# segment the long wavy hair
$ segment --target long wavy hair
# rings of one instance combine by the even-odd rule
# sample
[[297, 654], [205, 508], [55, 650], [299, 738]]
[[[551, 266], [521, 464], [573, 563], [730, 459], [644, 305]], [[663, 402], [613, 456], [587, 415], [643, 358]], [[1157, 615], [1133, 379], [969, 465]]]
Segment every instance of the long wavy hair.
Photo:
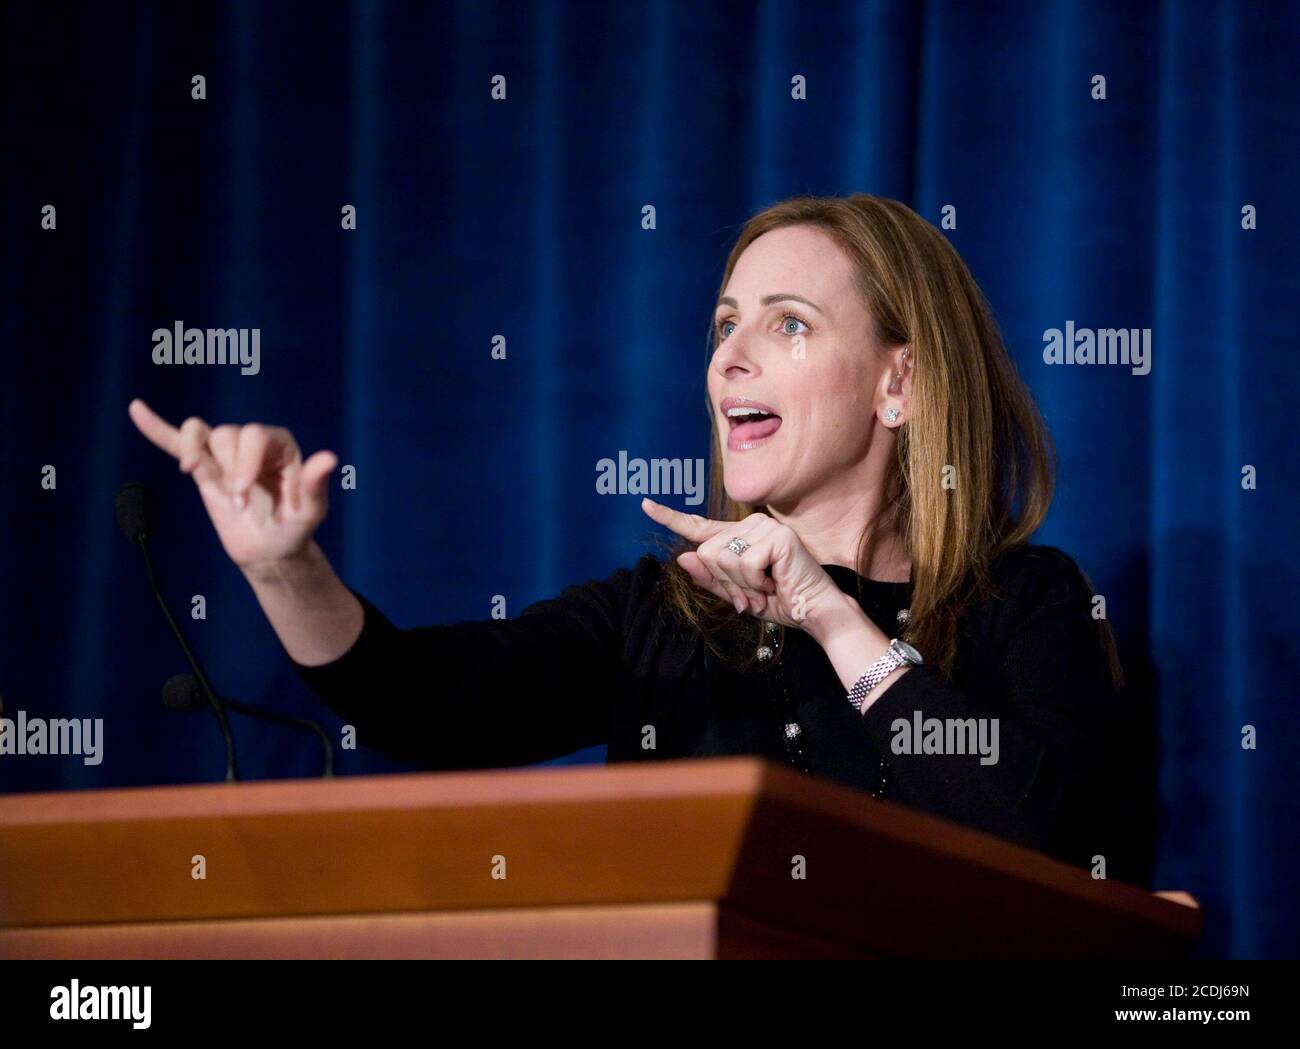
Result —
[[[881, 524], [892, 527], [905, 544], [912, 562], [912, 592], [906, 636], [945, 679], [952, 679], [961, 615], [970, 603], [992, 592], [991, 563], [1002, 553], [1028, 542], [1047, 514], [1054, 488], [1054, 449], [1045, 424], [1007, 352], [989, 306], [965, 263], [943, 234], [905, 205], [887, 198], [858, 193], [848, 197], [798, 196], [772, 205], [746, 221], [727, 259], [718, 295], [723, 294], [739, 257], [757, 237], [779, 228], [804, 224], [826, 232], [852, 260], [858, 289], [872, 317], [879, 351], [909, 345], [912, 374], [910, 419], [897, 430], [897, 454], [888, 471], [882, 507], [873, 519], [864, 523], [857, 553], [857, 572], [865, 577]], [[695, 545], [681, 540], [670, 548], [664, 579], [669, 607], [696, 630], [716, 653], [751, 666], [764, 625], [698, 587], [674, 558]], [[718, 520], [739, 520], [767, 508], [731, 500], [724, 489], [721, 444], [715, 411], [708, 405], [712, 434], [708, 516]], [[1108, 623], [1101, 619], [1099, 627], [1111, 677], [1118, 688], [1123, 676]], [[709, 357], [716, 350], [718, 333], [710, 322]]]

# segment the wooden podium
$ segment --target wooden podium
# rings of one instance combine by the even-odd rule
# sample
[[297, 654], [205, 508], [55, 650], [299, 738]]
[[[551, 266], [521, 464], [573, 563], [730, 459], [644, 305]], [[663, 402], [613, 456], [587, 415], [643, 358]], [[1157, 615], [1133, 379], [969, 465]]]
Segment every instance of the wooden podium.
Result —
[[0, 797], [0, 958], [376, 958], [1171, 957], [1186, 954], [1200, 932], [1200, 909], [1078, 870], [1029, 850], [754, 757], [645, 763], [46, 793]]

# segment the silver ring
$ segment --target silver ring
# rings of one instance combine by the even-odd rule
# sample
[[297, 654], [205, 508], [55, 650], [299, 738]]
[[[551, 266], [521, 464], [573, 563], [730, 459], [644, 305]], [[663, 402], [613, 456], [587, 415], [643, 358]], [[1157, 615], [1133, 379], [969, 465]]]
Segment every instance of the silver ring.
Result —
[[742, 537], [735, 537], [727, 544], [729, 549], [738, 556], [743, 554], [751, 545]]

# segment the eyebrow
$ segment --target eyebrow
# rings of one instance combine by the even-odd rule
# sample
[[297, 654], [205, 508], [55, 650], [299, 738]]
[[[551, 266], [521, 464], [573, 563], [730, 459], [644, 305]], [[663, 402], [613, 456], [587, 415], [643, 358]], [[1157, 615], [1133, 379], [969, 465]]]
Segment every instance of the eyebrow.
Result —
[[[760, 301], [761, 305], [765, 307], [779, 301], [795, 301], [803, 303], [811, 307], [819, 313], [825, 315], [823, 310], [813, 302], [801, 296], [791, 293], [775, 293], [763, 297]], [[729, 296], [723, 296], [718, 301], [715, 312], [718, 306], [729, 306], [733, 308], [738, 308], [737, 300]]]

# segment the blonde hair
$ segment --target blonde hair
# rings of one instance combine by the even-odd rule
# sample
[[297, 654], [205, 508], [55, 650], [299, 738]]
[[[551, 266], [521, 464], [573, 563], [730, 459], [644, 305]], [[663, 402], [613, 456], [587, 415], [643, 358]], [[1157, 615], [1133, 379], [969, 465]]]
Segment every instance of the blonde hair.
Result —
[[[1054, 452], [1047, 428], [1007, 352], [989, 306], [965, 263], [943, 234], [905, 205], [883, 197], [856, 193], [848, 197], [797, 196], [773, 205], [747, 220], [726, 262], [719, 294], [724, 292], [739, 257], [754, 240], [771, 230], [802, 224], [828, 233], [853, 263], [858, 290], [874, 321], [876, 338], [881, 349], [909, 346], [912, 373], [910, 417], [898, 431], [896, 460], [889, 469], [881, 512], [863, 527], [857, 572], [866, 577], [879, 521], [892, 522], [912, 561], [912, 592], [907, 637], [948, 680], [956, 657], [959, 619], [969, 602], [991, 591], [990, 563], [1002, 553], [1026, 543], [1045, 518], [1054, 490]], [[670, 556], [665, 577], [669, 605], [721, 654], [720, 635], [763, 625], [737, 613], [730, 603], [700, 589]], [[766, 508], [732, 501], [725, 492], [717, 417], [711, 406], [712, 446], [708, 517], [737, 521]], [[1109, 626], [1099, 621], [1109, 669], [1117, 687], [1122, 677]], [[717, 348], [717, 331], [711, 326], [709, 353]], [[949, 472], [958, 480], [954, 488], [940, 483]], [[693, 548], [693, 544], [678, 543], [672, 553]]]

